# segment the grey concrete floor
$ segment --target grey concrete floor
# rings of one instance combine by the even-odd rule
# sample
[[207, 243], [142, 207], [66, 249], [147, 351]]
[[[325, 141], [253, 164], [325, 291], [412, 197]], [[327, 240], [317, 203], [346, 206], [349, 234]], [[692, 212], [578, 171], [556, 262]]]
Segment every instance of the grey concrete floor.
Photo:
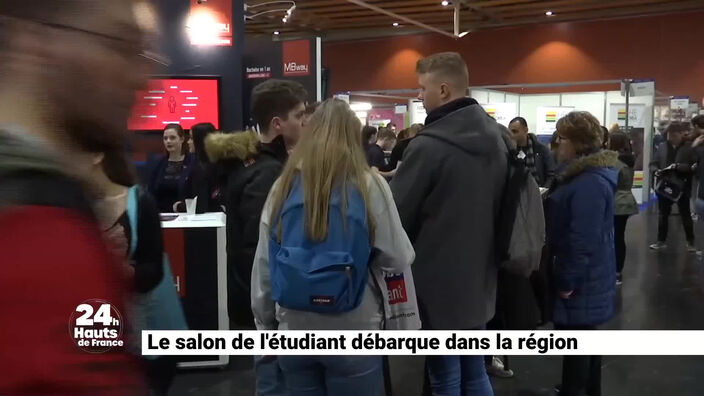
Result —
[[[624, 271], [624, 285], [620, 288], [618, 314], [604, 329], [704, 330], [704, 265], [701, 259], [686, 252], [681, 223], [675, 215], [670, 220], [669, 250], [656, 253], [647, 248], [654, 241], [658, 221], [655, 215], [642, 214], [629, 220], [627, 232], [628, 254]], [[620, 357], [604, 357], [602, 369], [602, 395], [607, 396], [704, 396], [704, 357], [648, 357], [624, 356]], [[226, 369], [183, 371], [179, 373], [170, 392], [171, 396], [195, 395], [212, 396], [254, 396], [254, 380], [249, 357], [239, 357]], [[510, 357], [511, 368], [517, 373], [513, 379], [491, 379], [497, 396], [522, 396], [551, 395], [553, 386], [559, 382], [561, 369], [561, 357]], [[423, 376], [420, 358], [401, 358], [391, 359], [394, 395], [419, 396]], [[697, 232], [698, 236], [704, 241], [704, 233]]]

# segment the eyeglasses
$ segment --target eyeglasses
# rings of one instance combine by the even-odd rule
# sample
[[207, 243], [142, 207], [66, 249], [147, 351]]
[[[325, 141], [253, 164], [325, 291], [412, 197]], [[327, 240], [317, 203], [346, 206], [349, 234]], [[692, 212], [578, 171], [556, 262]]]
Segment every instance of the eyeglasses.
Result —
[[[142, 46], [133, 41], [128, 40], [123, 38], [103, 33], [77, 27], [73, 26], [38, 20], [30, 18], [10, 17], [11, 16], [0, 15], [0, 18], [7, 18], [18, 19], [55, 29], [72, 31], [97, 37], [128, 46], [141, 47]], [[162, 65], [168, 67], [171, 63], [168, 57], [155, 51], [151, 51], [144, 48], [139, 48], [139, 52], [138, 56]]]

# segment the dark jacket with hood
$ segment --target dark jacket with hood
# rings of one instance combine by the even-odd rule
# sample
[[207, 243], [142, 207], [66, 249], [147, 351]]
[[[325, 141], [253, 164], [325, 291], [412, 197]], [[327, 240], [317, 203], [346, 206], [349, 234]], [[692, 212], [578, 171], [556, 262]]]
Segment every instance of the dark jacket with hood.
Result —
[[[607, 322], [614, 315], [616, 271], [614, 236], [614, 198], [618, 181], [618, 153], [611, 151], [602, 151], [576, 159], [568, 165], [558, 179], [558, 185], [547, 199], [547, 231], [548, 241], [554, 260], [554, 302], [553, 320], [556, 324], [569, 325], [598, 325]], [[574, 291], [567, 300], [559, 297], [559, 291]]]
[[282, 136], [278, 136], [271, 143], [261, 144], [257, 132], [249, 131], [229, 134], [210, 134], [206, 140], [206, 148], [209, 158], [214, 162], [227, 163], [226, 167], [230, 170], [222, 194], [227, 216], [226, 222], [228, 263], [228, 308], [230, 320], [240, 326], [254, 328], [254, 321], [251, 309], [251, 274], [255, 252], [258, 243], [260, 219], [264, 204], [272, 186], [279, 176], [288, 157], [287, 151]]
[[105, 300], [116, 306], [123, 315], [127, 313], [122, 304], [125, 287], [113, 258], [103, 242], [100, 230], [91, 209], [91, 203], [80, 182], [63, 172], [67, 167], [65, 161], [47, 145], [19, 130], [8, 132], [0, 129], [0, 253], [0, 322], [0, 356], [12, 359], [12, 363], [4, 365], [0, 381], [0, 395], [37, 394], [139, 394], [140, 375], [131, 357], [120, 348], [105, 354], [82, 353], [66, 333], [69, 316], [82, 301], [91, 298]]
[[541, 187], [549, 187], [552, 182], [555, 175], [555, 162], [552, 154], [549, 148], [540, 142], [534, 134], [528, 134], [528, 138], [532, 142], [535, 159], [536, 175], [536, 182]]
[[501, 135], [509, 132], [487, 114], [473, 99], [463, 98], [449, 103], [434, 110], [427, 116], [425, 129], [409, 143], [391, 186], [403, 225], [416, 251], [416, 260], [412, 266], [421, 316], [424, 328], [441, 330], [474, 328], [485, 325], [494, 315], [496, 295], [497, 267], [494, 257], [494, 235], [495, 221], [507, 176], [507, 147]]
[[619, 171], [617, 191], [615, 197], [615, 215], [635, 215], [640, 211], [636, 200], [632, 192], [634, 173], [634, 168], [636, 160], [635, 156], [630, 153], [623, 153], [618, 156], [619, 162], [617, 165]]

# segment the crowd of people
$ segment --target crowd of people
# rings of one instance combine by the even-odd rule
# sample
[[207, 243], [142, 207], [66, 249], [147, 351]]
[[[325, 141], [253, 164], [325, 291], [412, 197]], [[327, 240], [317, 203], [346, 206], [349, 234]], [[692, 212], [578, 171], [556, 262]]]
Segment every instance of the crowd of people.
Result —
[[[159, 213], [186, 211], [186, 201], [197, 197], [197, 212], [226, 211], [228, 310], [231, 329], [299, 330], [390, 329], [384, 277], [403, 275], [418, 297], [409, 303], [421, 321], [401, 323], [395, 329], [452, 330], [484, 330], [500, 314], [506, 316], [508, 291], [527, 290], [537, 315], [503, 327], [532, 329], [551, 321], [558, 330], [595, 330], [612, 318], [626, 254], [625, 231], [628, 218], [639, 211], [631, 189], [635, 162], [628, 134], [608, 131], [588, 112], [575, 111], [558, 120], [552, 151], [529, 132], [527, 120], [517, 116], [506, 128], [491, 118], [475, 100], [467, 97], [470, 74], [458, 53], [438, 53], [419, 60], [415, 68], [427, 116], [424, 125], [415, 124], [396, 133], [394, 125], [379, 129], [362, 125], [347, 103], [336, 98], [308, 105], [308, 92], [296, 82], [271, 79], [258, 85], [252, 93], [252, 114], [259, 130], [222, 134], [210, 123], [194, 125], [189, 133], [177, 124], [167, 125], [163, 132], [164, 154], [150, 159], [146, 180], [136, 180], [123, 129], [135, 91], [143, 86], [149, 70], [141, 55], [146, 36], [155, 33], [148, 17], [135, 18], [128, 2], [101, 2], [101, 7], [84, 7], [69, 0], [60, 12], [33, 0], [0, 7], [0, 33], [14, 38], [0, 43], [0, 224], [0, 248], [5, 255], [0, 284], [0, 339], [0, 356], [8, 363], [0, 379], [0, 394], [167, 394], [176, 371], [176, 359], [167, 356], [149, 359], [119, 349], [102, 355], [81, 352], [66, 335], [67, 314], [88, 297], [109, 301], [122, 310], [128, 296], [147, 293], [167, 278]], [[258, 356], [254, 363], [258, 395], [384, 395], [389, 366], [379, 356]], [[507, 274], [497, 263], [497, 237], [510, 174], [523, 169], [540, 189], [545, 215], [545, 245], [538, 269], [525, 278]], [[685, 125], [672, 123], [652, 165], [657, 174], [660, 215], [656, 250], [665, 249], [671, 205], [677, 203], [691, 252], [696, 251], [690, 205], [691, 179], [704, 176], [704, 136], [689, 133]], [[488, 372], [507, 370], [500, 360], [474, 356], [430, 356], [426, 358], [426, 391], [434, 395], [493, 395]], [[601, 358], [597, 356], [564, 357], [560, 395], [600, 395]], [[704, 193], [699, 189], [695, 206], [704, 216]], [[704, 128], [704, 117], [692, 121], [698, 133]]]

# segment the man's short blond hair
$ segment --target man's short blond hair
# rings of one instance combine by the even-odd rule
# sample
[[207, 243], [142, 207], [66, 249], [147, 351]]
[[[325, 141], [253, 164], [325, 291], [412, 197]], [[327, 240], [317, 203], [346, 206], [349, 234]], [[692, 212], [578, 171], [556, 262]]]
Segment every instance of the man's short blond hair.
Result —
[[444, 52], [434, 54], [419, 60], [416, 67], [416, 72], [419, 74], [431, 73], [440, 78], [458, 90], [466, 90], [469, 85], [468, 67], [458, 52]]

